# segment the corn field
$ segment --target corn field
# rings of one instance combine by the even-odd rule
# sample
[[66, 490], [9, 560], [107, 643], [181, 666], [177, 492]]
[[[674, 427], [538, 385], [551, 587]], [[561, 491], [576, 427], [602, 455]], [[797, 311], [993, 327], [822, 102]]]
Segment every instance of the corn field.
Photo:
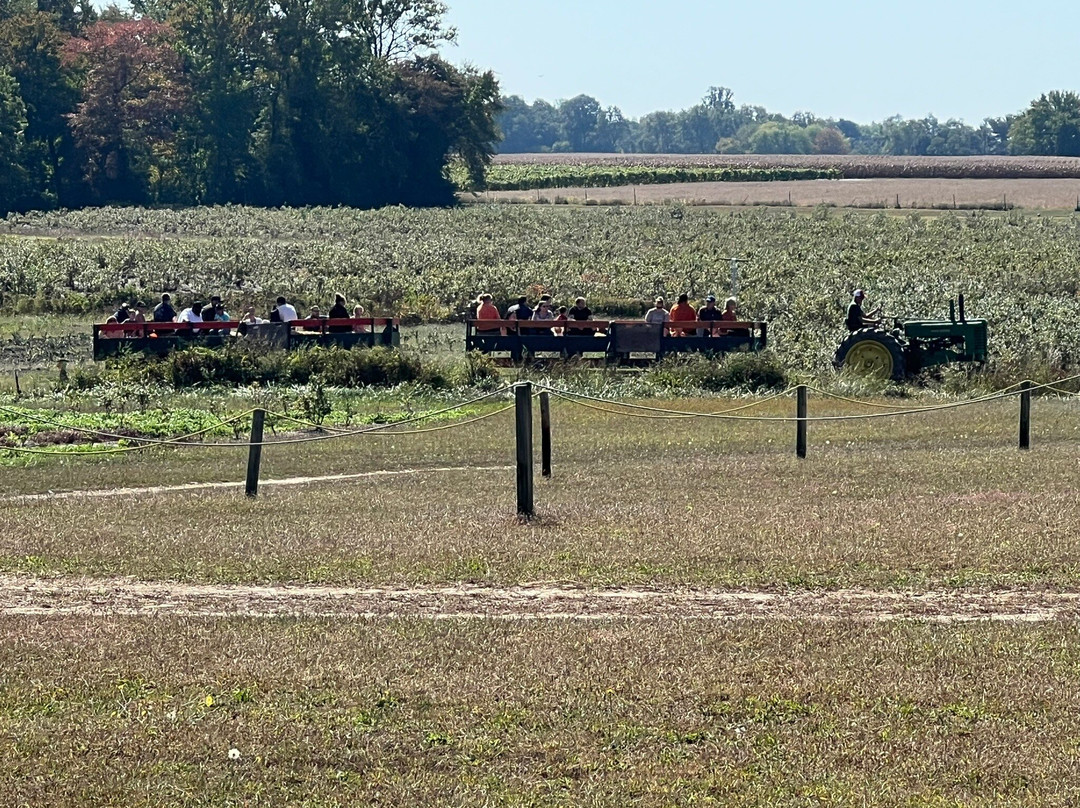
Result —
[[103, 209], [9, 217], [0, 230], [0, 314], [63, 312], [103, 316], [116, 302], [140, 298], [148, 303], [167, 290], [184, 305], [218, 291], [232, 308], [251, 302], [262, 307], [280, 293], [302, 304], [327, 304], [338, 290], [376, 313], [397, 313], [432, 322], [458, 316], [477, 292], [490, 291], [502, 305], [519, 294], [551, 291], [562, 303], [586, 294], [595, 312], [636, 316], [657, 293], [670, 299], [684, 291], [699, 299], [707, 293], [727, 294], [730, 280], [729, 255], [744, 258], [739, 277], [740, 314], [769, 321], [772, 344], [792, 367], [826, 367], [840, 335], [843, 308], [853, 288], [860, 285], [893, 316], [946, 316], [949, 298], [964, 291], [970, 315], [989, 319], [993, 360], [1002, 369], [1039, 367], [1052, 374], [1080, 366], [1080, 227], [1075, 219], [1049, 219], [1027, 214], [948, 213], [936, 216], [841, 213], [822, 208], [809, 215], [776, 209], [721, 211], [674, 206], [572, 209], [555, 206], [473, 206], [456, 209], [411, 210], [197, 208], [184, 210]]

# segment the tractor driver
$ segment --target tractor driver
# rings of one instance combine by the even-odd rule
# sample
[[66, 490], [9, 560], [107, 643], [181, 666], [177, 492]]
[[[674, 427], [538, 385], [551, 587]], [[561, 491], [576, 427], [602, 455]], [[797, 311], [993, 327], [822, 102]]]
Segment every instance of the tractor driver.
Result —
[[[877, 326], [881, 324], [881, 319], [877, 319], [865, 316], [862, 306], [866, 299], [866, 295], [862, 289], [856, 289], [853, 295], [853, 300], [848, 306], [845, 324], [848, 330], [853, 332], [865, 327], [872, 326]], [[880, 308], [871, 313], [876, 314], [880, 313]]]

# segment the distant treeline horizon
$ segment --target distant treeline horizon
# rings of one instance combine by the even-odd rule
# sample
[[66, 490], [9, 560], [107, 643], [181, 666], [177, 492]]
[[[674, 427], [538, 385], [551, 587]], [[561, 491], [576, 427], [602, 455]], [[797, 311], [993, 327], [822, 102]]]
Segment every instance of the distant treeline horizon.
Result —
[[1026, 110], [1001, 117], [987, 117], [977, 128], [955, 118], [942, 121], [932, 115], [908, 120], [898, 115], [864, 125], [844, 118], [820, 118], [809, 112], [797, 112], [788, 117], [748, 103], [736, 106], [732, 89], [712, 86], [699, 103], [681, 111], [653, 111], [636, 120], [625, 117], [617, 106], [604, 107], [595, 98], [584, 94], [552, 104], [540, 98], [530, 104], [518, 95], [504, 96], [497, 122], [503, 137], [496, 149], [500, 154], [562, 152], [712, 154], [874, 154], [904, 156], [1037, 155], [1080, 156], [1080, 96], [1070, 91], [1051, 91], [1034, 100]]

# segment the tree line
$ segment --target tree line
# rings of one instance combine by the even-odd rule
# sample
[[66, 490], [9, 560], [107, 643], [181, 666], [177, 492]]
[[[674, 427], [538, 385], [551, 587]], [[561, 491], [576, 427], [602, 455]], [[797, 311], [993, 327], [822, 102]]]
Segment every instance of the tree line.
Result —
[[446, 4], [433, 0], [136, 0], [129, 11], [112, 6], [98, 13], [87, 0], [0, 0], [0, 211], [111, 204], [386, 205], [438, 205], [453, 202], [455, 189], [447, 171], [450, 160], [460, 161], [474, 180], [480, 180], [498, 139], [495, 117], [501, 105], [494, 73], [451, 65], [435, 49], [457, 35], [444, 21]]
[[942, 122], [932, 115], [921, 119], [903, 119], [900, 115], [866, 125], [843, 119], [821, 119], [808, 112], [797, 112], [789, 118], [757, 106], [735, 104], [731, 89], [712, 86], [701, 102], [685, 110], [652, 112], [637, 120], [627, 119], [617, 107], [604, 107], [594, 98], [584, 94], [552, 104], [540, 99], [530, 104], [517, 95], [505, 98], [497, 121], [503, 137], [498, 150], [503, 153], [552, 152], [827, 154], [945, 155], [1047, 155], [1080, 156], [1080, 96], [1073, 92], [1055, 91], [1044, 94], [1019, 114], [986, 119], [977, 128], [955, 119]]

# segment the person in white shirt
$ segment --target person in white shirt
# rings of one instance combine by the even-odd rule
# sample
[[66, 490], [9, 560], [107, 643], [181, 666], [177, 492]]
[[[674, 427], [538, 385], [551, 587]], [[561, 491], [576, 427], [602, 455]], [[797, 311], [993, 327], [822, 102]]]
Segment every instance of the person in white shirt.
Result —
[[287, 322], [298, 319], [298, 315], [296, 309], [290, 304], [288, 304], [285, 297], [281, 296], [277, 298], [276, 310], [282, 322]]
[[662, 325], [668, 322], [670, 318], [668, 310], [664, 306], [665, 302], [662, 297], [657, 297], [654, 302], [654, 307], [647, 311], [644, 318], [646, 323]]
[[204, 304], [200, 301], [195, 301], [192, 306], [181, 311], [176, 320], [179, 323], [203, 323], [201, 312]]

